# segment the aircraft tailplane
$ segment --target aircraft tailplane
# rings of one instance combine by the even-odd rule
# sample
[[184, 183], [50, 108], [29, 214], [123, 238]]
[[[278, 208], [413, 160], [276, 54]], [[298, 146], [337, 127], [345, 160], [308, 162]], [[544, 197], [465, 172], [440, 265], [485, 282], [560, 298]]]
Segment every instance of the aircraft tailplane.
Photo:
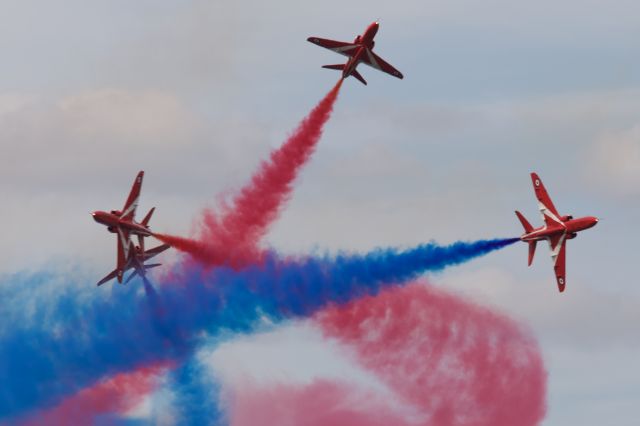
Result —
[[340, 70], [344, 70], [345, 64], [336, 64], [334, 65], [323, 65], [322, 67], [327, 69]]
[[367, 83], [365, 79], [362, 76], [357, 70], [353, 70], [351, 74], [352, 75], [362, 83], [365, 85], [367, 85]]
[[527, 220], [519, 211], [515, 211], [515, 212], [523, 227], [526, 233], [529, 233], [533, 231], [533, 227], [531, 225]]
[[137, 275], [139, 275], [137, 270], [134, 270], [128, 277], [126, 281], [125, 280], [125, 284], [127, 284]]
[[[140, 275], [144, 278], [145, 278], [145, 276], [140, 274], [138, 270], [138, 268], [134, 268], [134, 271], [130, 274], [125, 283], [126, 284], [130, 282], [135, 276]], [[157, 264], [147, 264], [143, 265], [144, 271], [157, 267], [162, 265], [159, 263], [155, 263]]]

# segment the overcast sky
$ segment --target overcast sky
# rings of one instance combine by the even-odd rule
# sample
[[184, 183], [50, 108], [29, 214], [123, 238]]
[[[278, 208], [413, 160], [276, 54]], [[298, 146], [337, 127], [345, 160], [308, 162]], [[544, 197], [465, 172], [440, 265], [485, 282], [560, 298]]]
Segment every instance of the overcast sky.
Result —
[[[158, 230], [187, 234], [201, 209], [244, 183], [262, 158], [276, 147], [335, 82], [339, 73], [319, 68], [343, 59], [305, 41], [311, 35], [350, 41], [375, 19], [381, 20], [375, 51], [405, 74], [402, 82], [363, 66], [360, 71], [370, 84], [366, 87], [349, 78], [315, 156], [298, 181], [295, 195], [268, 238], [268, 244], [284, 252], [347, 249], [365, 250], [378, 246], [517, 235], [523, 232], [512, 210], [519, 209], [535, 224], [539, 219], [528, 173], [537, 170], [562, 214], [597, 215], [605, 220], [568, 243], [566, 294], [558, 295], [546, 247], [540, 246], [533, 267], [526, 268], [526, 246], [518, 245], [429, 279], [436, 284], [449, 287], [497, 307], [531, 326], [541, 344], [549, 376], [549, 410], [545, 425], [636, 425], [640, 395], [640, 334], [640, 289], [632, 273], [638, 256], [640, 195], [640, 5], [634, 0], [446, 1], [254, 1], [236, 2], [137, 0], [35, 2], [0, 0], [0, 193], [3, 197], [0, 272], [36, 269], [59, 262], [83, 262], [101, 276], [113, 268], [114, 241], [88, 217], [90, 210], [120, 208], [137, 170], [147, 171], [140, 209], [158, 208], [152, 224]], [[308, 330], [303, 326], [273, 339], [310, 339]], [[325, 371], [339, 365], [327, 354]], [[212, 358], [224, 366], [224, 351]]]

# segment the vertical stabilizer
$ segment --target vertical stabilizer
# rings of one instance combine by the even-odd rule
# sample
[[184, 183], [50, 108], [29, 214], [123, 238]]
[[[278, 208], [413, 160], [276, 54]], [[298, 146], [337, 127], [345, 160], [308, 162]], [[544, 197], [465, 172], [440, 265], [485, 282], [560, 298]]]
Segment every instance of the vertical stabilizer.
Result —
[[154, 211], [155, 211], [155, 207], [154, 207], [150, 209], [150, 210], [144, 218], [141, 223], [142, 225], [147, 226], [152, 216]]

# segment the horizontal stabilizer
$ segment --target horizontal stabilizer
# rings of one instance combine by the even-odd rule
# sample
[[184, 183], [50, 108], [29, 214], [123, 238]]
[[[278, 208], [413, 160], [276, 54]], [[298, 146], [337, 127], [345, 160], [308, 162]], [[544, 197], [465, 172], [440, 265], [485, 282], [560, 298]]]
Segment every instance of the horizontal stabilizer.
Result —
[[531, 225], [527, 220], [519, 211], [515, 211], [516, 214], [522, 225], [525, 230], [526, 233], [529, 233], [533, 231], [533, 227]]
[[366, 81], [358, 71], [354, 69], [351, 73], [351, 75], [352, 75], [362, 83], [365, 85], [367, 85], [367, 83]]
[[156, 247], [148, 250], [144, 252], [144, 260], [147, 260], [161, 253], [170, 248], [171, 247], [167, 244], [163, 244], [161, 245]]
[[[129, 283], [135, 276], [140, 275], [140, 274], [137, 268], [129, 275], [129, 276], [126, 281], [125, 284]], [[155, 263], [157, 264], [145, 264], [144, 267], [144, 271], [163, 265], [159, 263]]]
[[127, 284], [137, 275], [139, 275], [136, 269], [129, 275], [130, 276], [126, 279], [125, 284]]
[[334, 65], [323, 65], [322, 68], [337, 70], [344, 70], [345, 65], [343, 64], [336, 64]]

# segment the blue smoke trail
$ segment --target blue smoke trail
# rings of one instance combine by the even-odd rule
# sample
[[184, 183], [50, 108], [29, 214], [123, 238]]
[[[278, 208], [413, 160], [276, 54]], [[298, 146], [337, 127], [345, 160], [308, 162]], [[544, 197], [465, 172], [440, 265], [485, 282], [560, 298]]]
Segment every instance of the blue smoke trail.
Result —
[[227, 268], [204, 270], [196, 268], [174, 271], [173, 278], [159, 287], [153, 297], [147, 297], [134, 286], [114, 287], [111, 296], [89, 285], [79, 292], [78, 286], [63, 285], [62, 277], [42, 273], [31, 276], [18, 276], [0, 283], [0, 317], [9, 319], [0, 329], [0, 419], [12, 419], [31, 410], [49, 407], [104, 377], [159, 361], [185, 359], [197, 345], [203, 331], [215, 337], [230, 333], [247, 333], [264, 323], [265, 318], [273, 322], [310, 315], [330, 303], [344, 303], [379, 291], [381, 287], [408, 281], [427, 271], [439, 271], [448, 266], [459, 264], [516, 242], [518, 238], [460, 242], [441, 247], [432, 242], [404, 251], [393, 249], [378, 249], [363, 255], [340, 254], [336, 256], [282, 259], [271, 254], [263, 264], [237, 271]]
[[191, 357], [177, 369], [171, 372], [169, 379], [169, 386], [174, 396], [174, 405], [178, 412], [180, 424], [186, 426], [215, 425], [228, 423], [217, 405], [219, 386], [211, 380], [206, 380], [209, 374], [205, 366], [195, 357]]

